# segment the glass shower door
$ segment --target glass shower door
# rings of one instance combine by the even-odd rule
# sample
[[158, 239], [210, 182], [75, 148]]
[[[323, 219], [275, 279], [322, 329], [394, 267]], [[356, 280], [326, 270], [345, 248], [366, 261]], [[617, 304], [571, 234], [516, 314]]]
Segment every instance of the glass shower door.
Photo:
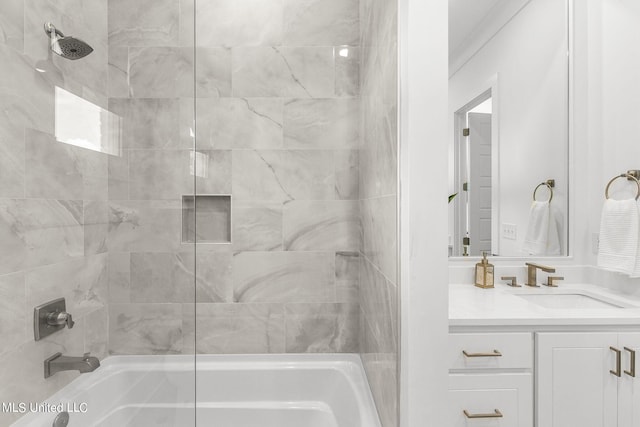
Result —
[[[7, 0], [0, 4], [0, 252], [0, 402], [0, 426], [67, 425], [72, 426], [195, 426], [194, 314], [195, 288], [195, 183], [201, 171], [200, 156], [195, 152], [193, 11], [180, 0], [76, 0], [60, 2], [45, 0]], [[61, 298], [44, 320], [43, 331], [55, 331], [35, 341], [33, 308]]]

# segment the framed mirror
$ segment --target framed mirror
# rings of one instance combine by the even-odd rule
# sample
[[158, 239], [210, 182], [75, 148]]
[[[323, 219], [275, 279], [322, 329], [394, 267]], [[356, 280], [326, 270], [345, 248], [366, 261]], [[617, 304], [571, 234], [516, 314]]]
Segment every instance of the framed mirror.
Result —
[[569, 83], [569, 2], [561, 0], [449, 0], [449, 195], [449, 256], [480, 256], [483, 252], [495, 256], [568, 256]]

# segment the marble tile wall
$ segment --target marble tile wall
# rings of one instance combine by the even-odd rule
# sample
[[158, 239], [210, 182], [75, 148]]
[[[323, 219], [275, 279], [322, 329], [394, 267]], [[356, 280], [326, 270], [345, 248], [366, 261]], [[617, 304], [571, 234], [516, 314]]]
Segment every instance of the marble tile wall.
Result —
[[[358, 303], [359, 263], [363, 243], [360, 213], [360, 65], [359, 2], [355, 0], [232, 0], [210, 1], [178, 0], [108, 0], [109, 71], [107, 80], [110, 110], [122, 117], [123, 156], [108, 158], [108, 209], [109, 353], [114, 354], [354, 352], [360, 350], [360, 312]], [[195, 193], [232, 195], [231, 244], [197, 244], [182, 244], [181, 196]], [[191, 152], [194, 148], [208, 160], [194, 181]]]
[[361, 116], [359, 186], [363, 242], [361, 253], [359, 293], [361, 354], [383, 427], [398, 427], [398, 361], [399, 325], [398, 272], [397, 205], [398, 201], [397, 138], [397, 0], [360, 0], [361, 35], [360, 60]]
[[[35, 402], [45, 399], [77, 376], [78, 372], [63, 372], [44, 380], [42, 368], [43, 360], [57, 352], [75, 356], [88, 352], [101, 358], [108, 353], [108, 260], [107, 247], [108, 225], [108, 159], [109, 155], [59, 142], [55, 136], [55, 88], [59, 87], [101, 107], [107, 107], [107, 2], [96, 0], [54, 2], [47, 0], [11, 0], [0, 3], [0, 341], [0, 402]], [[66, 297], [68, 311], [74, 315], [75, 325], [35, 343], [33, 336], [33, 307], [58, 297]], [[78, 61], [70, 61], [48, 53], [49, 42], [43, 30], [44, 21], [51, 21], [65, 33], [79, 37], [91, 44], [95, 50], [90, 56]], [[18, 414], [0, 413], [0, 426], [7, 426], [17, 419]]]

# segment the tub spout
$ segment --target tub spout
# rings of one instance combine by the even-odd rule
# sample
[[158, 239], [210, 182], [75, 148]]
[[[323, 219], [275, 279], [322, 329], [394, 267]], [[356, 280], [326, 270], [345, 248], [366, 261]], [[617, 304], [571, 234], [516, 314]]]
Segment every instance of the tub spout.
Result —
[[63, 356], [62, 353], [56, 353], [44, 361], [44, 377], [47, 378], [58, 372], [70, 370], [76, 370], [82, 373], [92, 372], [100, 366], [99, 360], [95, 357], [89, 355], [89, 353], [85, 353], [82, 357], [77, 357]]

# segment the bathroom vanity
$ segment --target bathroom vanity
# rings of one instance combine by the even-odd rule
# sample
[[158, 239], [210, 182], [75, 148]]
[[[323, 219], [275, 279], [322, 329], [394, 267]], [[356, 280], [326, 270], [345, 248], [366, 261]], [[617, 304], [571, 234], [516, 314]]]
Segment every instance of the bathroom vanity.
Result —
[[640, 350], [640, 300], [632, 299], [593, 285], [563, 285], [557, 288], [532, 288], [525, 286], [517, 288], [501, 285], [490, 291], [479, 289], [471, 285], [450, 285], [450, 338], [448, 347], [450, 408], [453, 426], [483, 425], [499, 426], [540, 427], [634, 427], [640, 425], [640, 372], [636, 372], [636, 352]]

